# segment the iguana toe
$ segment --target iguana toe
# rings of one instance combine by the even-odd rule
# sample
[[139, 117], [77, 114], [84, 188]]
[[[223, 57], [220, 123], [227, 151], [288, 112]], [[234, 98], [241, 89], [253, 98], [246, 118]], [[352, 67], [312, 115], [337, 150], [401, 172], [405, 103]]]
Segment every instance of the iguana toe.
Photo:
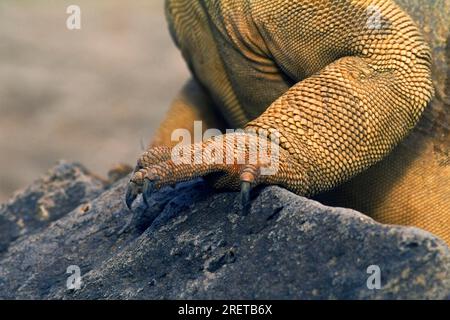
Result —
[[133, 202], [134, 202], [140, 192], [140, 187], [135, 183], [131, 181], [130, 181], [127, 187], [125, 199], [126, 206], [127, 206], [129, 210], [131, 210]]

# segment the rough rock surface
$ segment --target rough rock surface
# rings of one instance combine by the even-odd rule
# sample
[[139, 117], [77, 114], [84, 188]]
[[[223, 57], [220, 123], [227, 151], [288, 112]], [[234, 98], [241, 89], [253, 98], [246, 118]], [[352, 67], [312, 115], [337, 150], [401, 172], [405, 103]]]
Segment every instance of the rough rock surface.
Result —
[[[1, 251], [0, 256], [0, 298], [76, 299], [119, 298], [136, 299], [140, 298], [161, 299], [165, 298], [282, 299], [402, 299], [407, 298], [430, 299], [446, 298], [450, 296], [450, 249], [440, 240], [426, 232], [413, 228], [381, 225], [360, 213], [346, 209], [325, 207], [317, 202], [303, 198], [277, 187], [255, 190], [252, 208], [248, 216], [240, 216], [236, 193], [216, 193], [200, 181], [182, 184], [175, 189], [166, 189], [152, 195], [150, 208], [145, 210], [140, 199], [135, 206], [136, 214], [133, 218], [122, 202], [127, 179], [122, 180], [105, 190], [101, 181], [87, 173], [81, 166], [63, 163], [0, 208]], [[69, 276], [66, 272], [70, 265], [80, 266], [82, 278], [81, 290], [68, 290], [66, 284]], [[381, 273], [381, 289], [370, 290], [367, 286], [367, 268], [372, 265], [379, 266]], [[130, 227], [124, 231], [124, 226], [130, 221]]]
[[61, 161], [57, 166], [48, 172], [45, 176], [38, 180], [27, 188], [17, 193], [6, 203], [0, 207], [0, 255], [4, 252], [10, 243], [20, 237], [26, 235], [43, 230], [46, 227], [53, 221], [58, 219], [74, 209], [81, 204], [90, 201], [99, 195], [104, 189], [104, 183], [98, 178], [88, 173], [84, 167], [78, 164], [73, 164]]

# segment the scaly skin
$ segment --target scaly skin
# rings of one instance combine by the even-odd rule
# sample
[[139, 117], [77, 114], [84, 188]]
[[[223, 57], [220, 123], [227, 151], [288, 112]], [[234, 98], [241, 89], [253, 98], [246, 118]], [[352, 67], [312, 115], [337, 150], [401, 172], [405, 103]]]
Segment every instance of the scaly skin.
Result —
[[[140, 158], [127, 192], [127, 203], [129, 207], [140, 192], [146, 195], [156, 188], [201, 176], [206, 177], [216, 188], [241, 189], [243, 203], [247, 205], [249, 188], [259, 184], [277, 184], [300, 195], [311, 196], [322, 194], [324, 202], [339, 203], [361, 210], [386, 223], [399, 223], [415, 225], [433, 232], [450, 243], [450, 194], [445, 85], [435, 81], [437, 96], [420, 125], [395, 151], [390, 153], [415, 127], [434, 93], [431, 75], [432, 63], [431, 50], [419, 29], [410, 17], [392, 1], [333, 0], [166, 0], [167, 15], [172, 36], [192, 71], [193, 78], [177, 98], [149, 150]], [[170, 133], [179, 127], [192, 131], [192, 120], [202, 120], [207, 127], [244, 127], [246, 133], [227, 134], [223, 139], [209, 139], [190, 146], [193, 160], [208, 148], [225, 146], [223, 157], [231, 156], [232, 164], [211, 162], [213, 155], [207, 152], [201, 163], [177, 164], [171, 158], [173, 144], [170, 140]], [[280, 146], [279, 169], [274, 175], [261, 175], [259, 171], [268, 164], [261, 160], [255, 165], [237, 162], [239, 151], [244, 150], [247, 161], [254, 147], [265, 143], [253, 133], [275, 132]], [[244, 135], [247, 139], [240, 147], [231, 138]], [[412, 4], [410, 8], [413, 13], [419, 4]], [[448, 10], [448, 5], [441, 3], [442, 10]], [[323, 193], [332, 189], [337, 189], [330, 194]], [[427, 34], [427, 40], [435, 39]], [[388, 161], [380, 161], [388, 155]]]

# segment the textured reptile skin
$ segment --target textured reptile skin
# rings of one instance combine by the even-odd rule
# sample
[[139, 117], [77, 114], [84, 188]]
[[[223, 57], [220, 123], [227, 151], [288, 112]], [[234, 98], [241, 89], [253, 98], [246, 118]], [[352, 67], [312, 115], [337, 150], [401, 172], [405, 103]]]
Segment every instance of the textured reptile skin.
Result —
[[[247, 131], [277, 131], [281, 145], [280, 166], [277, 174], [263, 177], [256, 175], [257, 169], [239, 165], [176, 165], [170, 159], [170, 146], [148, 151], [139, 161], [127, 196], [154, 188], [204, 175], [218, 188], [238, 189], [242, 180], [254, 184], [278, 184], [300, 195], [319, 197], [325, 203], [355, 208], [383, 222], [418, 226], [435, 233], [450, 244], [450, 179], [448, 151], [448, 47], [443, 46], [448, 40], [449, 3], [433, 0], [434, 6], [421, 6], [418, 1], [399, 1], [416, 18], [420, 28], [399, 6], [388, 0], [313, 0], [167, 0], [167, 16], [171, 33], [190, 68], [194, 79], [183, 89], [152, 145], [173, 145], [168, 133], [179, 127], [191, 128], [191, 119], [202, 120], [210, 127], [245, 127]], [[190, 148], [197, 150], [222, 142], [207, 140]], [[250, 134], [245, 150], [260, 142]], [[431, 69], [437, 96], [430, 105], [434, 93]], [[224, 143], [232, 149], [237, 147], [232, 143]]]
[[320, 196], [319, 199], [327, 204], [354, 208], [371, 216], [378, 221], [386, 223], [416, 226], [437, 234], [450, 245], [450, 100], [450, 1], [444, 0], [431, 1], [413, 0], [397, 0], [396, 2], [410, 14], [419, 27], [432, 49], [433, 62], [432, 69], [432, 78], [436, 93], [432, 102], [426, 109], [419, 123], [407, 138], [385, 159], [350, 181], [328, 193]]

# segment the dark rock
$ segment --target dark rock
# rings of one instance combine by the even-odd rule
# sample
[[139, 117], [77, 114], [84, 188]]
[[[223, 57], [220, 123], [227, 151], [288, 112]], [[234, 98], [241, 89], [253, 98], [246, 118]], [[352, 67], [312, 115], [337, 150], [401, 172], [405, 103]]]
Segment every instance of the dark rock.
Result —
[[104, 189], [104, 185], [102, 180], [92, 175], [82, 165], [61, 161], [56, 167], [51, 170], [43, 177], [24, 190], [15, 194], [7, 203], [0, 206], [0, 254], [6, 250], [11, 242], [22, 236], [41, 231], [51, 223], [82, 204], [88, 206], [88, 202], [98, 196]]
[[[98, 298], [155, 299], [176, 298], [241, 299], [444, 299], [450, 295], [450, 250], [444, 243], [429, 233], [413, 228], [381, 225], [353, 210], [326, 207], [314, 201], [303, 198], [277, 187], [269, 187], [255, 192], [250, 215], [240, 216], [237, 193], [216, 193], [200, 181], [181, 184], [175, 189], [164, 189], [152, 196], [150, 209], [145, 210], [141, 200], [137, 201], [134, 219], [122, 203], [127, 179], [123, 179], [89, 203], [89, 208], [67, 206], [58, 211], [53, 222], [35, 232], [23, 235], [10, 244], [0, 261], [0, 298], [35, 298], [94, 299]], [[81, 269], [82, 281], [80, 290], [68, 290], [66, 269], [74, 264]], [[367, 288], [368, 268], [372, 265], [379, 266], [381, 273], [381, 290], [372, 290]], [[10, 217], [18, 214], [4, 207], [2, 216]], [[132, 224], [126, 232], [120, 232], [129, 220]], [[61, 194], [71, 179], [69, 174], [67, 183], [61, 183]], [[2, 221], [0, 227], [7, 231], [8, 222]], [[10, 201], [7, 207], [14, 208], [16, 201]]]

